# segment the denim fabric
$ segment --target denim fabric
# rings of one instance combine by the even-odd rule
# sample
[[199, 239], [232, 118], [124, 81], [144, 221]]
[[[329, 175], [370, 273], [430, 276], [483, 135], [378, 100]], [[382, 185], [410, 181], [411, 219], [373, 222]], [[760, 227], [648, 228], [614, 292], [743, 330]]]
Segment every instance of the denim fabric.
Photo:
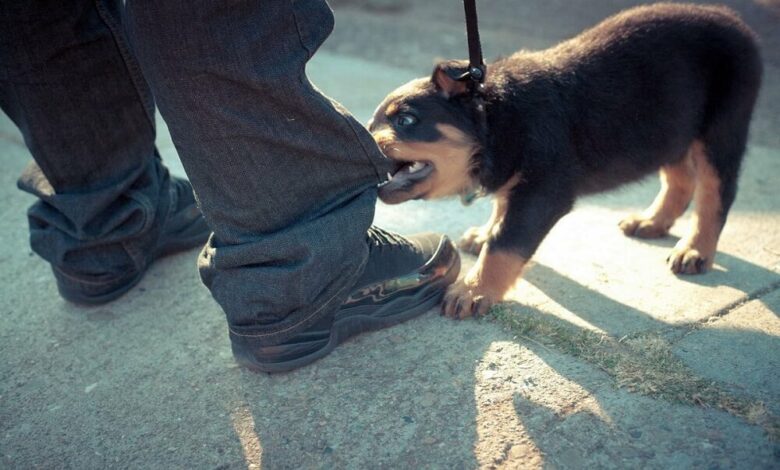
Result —
[[[34, 181], [46, 180], [57, 195], [75, 192], [81, 196], [107, 198], [113, 187], [113, 204], [101, 204], [89, 227], [107, 241], [134, 235], [117, 231], [111, 222], [123, 204], [136, 204], [126, 191], [154, 158], [147, 82], [166, 121], [205, 218], [214, 232], [198, 261], [202, 279], [225, 312], [233, 333], [253, 337], [262, 344], [277, 344], [339, 307], [360, 273], [367, 256], [365, 233], [373, 218], [377, 184], [390, 167], [365, 129], [336, 103], [321, 94], [306, 78], [305, 65], [332, 30], [334, 16], [324, 0], [272, 0], [249, 2], [167, 0], [163, 2], [129, 0], [121, 16], [129, 47], [110, 13], [120, 9], [113, 4], [82, 2], [78, 14], [57, 3], [20, 2], [4, 14], [1, 78], [3, 109], [19, 124], [41, 172], [22, 186], [42, 197], [49, 197]], [[48, 233], [47, 248], [33, 247], [51, 263], [63, 259], [56, 233]], [[49, 221], [61, 216], [76, 225], [66, 198], [46, 207], [54, 213], [37, 219]], [[45, 46], [41, 51], [27, 50], [28, 35]], [[49, 78], [52, 67], [60, 79]], [[136, 59], [145, 78], [137, 74]]]
[[56, 191], [66, 193], [85, 193], [94, 188], [101, 189], [111, 184], [124, 185], [123, 180], [137, 176], [141, 167], [149, 163], [155, 156], [154, 143], [155, 134], [151, 93], [138, 72], [138, 67], [124, 45], [123, 37], [105, 23], [104, 18], [110, 18], [105, 7], [98, 11], [93, 1], [33, 1], [12, 0], [0, 2], [0, 105], [21, 130], [26, 143], [42, 172]]
[[151, 95], [110, 11], [102, 5], [97, 9], [94, 2], [1, 2], [0, 16], [0, 105], [20, 129], [35, 161], [28, 166], [19, 180], [19, 187], [41, 199], [28, 210], [31, 248], [56, 268], [79, 273], [93, 280], [102, 279], [109, 283], [145, 265], [144, 253], [158, 236], [161, 214], [167, 214], [169, 177], [155, 150], [154, 106]]
[[58, 192], [50, 184], [36, 164], [30, 164], [19, 179], [19, 187], [39, 198], [28, 210], [31, 249], [53, 265], [54, 269], [80, 274], [91, 279], [91, 283], [103, 281], [108, 285], [130, 272], [139, 272], [145, 269], [147, 262], [147, 253], [158, 239], [164, 218], [168, 215], [170, 200], [169, 190], [170, 182], [168, 171], [157, 157], [118, 182], [108, 181], [106, 186], [85, 192]]

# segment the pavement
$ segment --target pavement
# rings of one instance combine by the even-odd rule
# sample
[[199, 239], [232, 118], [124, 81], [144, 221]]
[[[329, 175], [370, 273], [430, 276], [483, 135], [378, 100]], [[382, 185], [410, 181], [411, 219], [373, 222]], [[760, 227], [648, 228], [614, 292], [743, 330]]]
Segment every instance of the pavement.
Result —
[[[650, 242], [623, 237], [616, 224], [623, 216], [647, 206], [659, 188], [656, 178], [610, 193], [585, 199], [551, 231], [509, 301], [481, 320], [451, 321], [433, 311], [397, 327], [356, 337], [316, 364], [288, 374], [268, 375], [247, 372], [233, 364], [223, 313], [197, 279], [194, 250], [155, 263], [141, 284], [117, 302], [88, 309], [68, 304], [58, 296], [48, 265], [28, 249], [25, 210], [33, 198], [15, 189], [15, 179], [31, 156], [10, 120], [0, 118], [0, 216], [0, 298], [0, 468], [523, 468], [780, 468], [780, 70], [780, 7], [772, 0], [730, 2], [763, 38], [766, 71], [737, 198], [722, 236], [714, 270], [701, 277], [675, 277], [663, 260], [691, 219], [689, 213], [675, 225], [669, 238]], [[433, 57], [464, 57], [466, 49], [459, 3], [445, 1], [336, 0], [336, 31], [307, 68], [314, 83], [365, 122], [385, 93], [411, 78], [429, 74]], [[587, 2], [495, 0], [480, 8], [482, 33], [487, 58], [519, 49], [547, 47], [633, 2], [601, 0]], [[489, 214], [488, 200], [464, 209], [456, 200], [377, 207], [376, 223], [404, 233], [435, 229], [456, 238], [468, 227], [481, 224]], [[164, 122], [160, 121], [158, 147], [174, 174], [184, 174]]]

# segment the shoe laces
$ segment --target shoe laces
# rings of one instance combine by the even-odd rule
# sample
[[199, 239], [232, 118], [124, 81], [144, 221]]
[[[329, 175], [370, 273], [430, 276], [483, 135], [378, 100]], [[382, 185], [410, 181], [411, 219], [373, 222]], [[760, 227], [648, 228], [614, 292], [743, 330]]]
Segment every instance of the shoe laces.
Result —
[[396, 249], [402, 247], [407, 247], [416, 248], [409, 240], [401, 235], [372, 225], [367, 231], [367, 240], [370, 250]]

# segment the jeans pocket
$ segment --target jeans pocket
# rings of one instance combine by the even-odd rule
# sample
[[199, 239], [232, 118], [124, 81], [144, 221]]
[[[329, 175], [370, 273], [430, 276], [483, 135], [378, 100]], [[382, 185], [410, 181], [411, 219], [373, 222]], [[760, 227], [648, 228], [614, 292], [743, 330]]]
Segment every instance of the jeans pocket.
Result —
[[325, 0], [290, 0], [292, 5], [296, 25], [301, 43], [307, 52], [310, 59], [332, 31], [334, 26], [334, 17], [331, 9]]

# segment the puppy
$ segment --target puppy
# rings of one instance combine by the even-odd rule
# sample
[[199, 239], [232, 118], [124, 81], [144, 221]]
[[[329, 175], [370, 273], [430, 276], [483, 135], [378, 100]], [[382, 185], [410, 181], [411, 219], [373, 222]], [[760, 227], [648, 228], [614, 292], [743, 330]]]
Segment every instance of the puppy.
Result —
[[467, 230], [460, 247], [479, 256], [475, 266], [446, 295], [441, 308], [447, 316], [461, 317], [484, 313], [515, 284], [524, 266], [557, 220], [570, 211], [577, 196], [608, 190], [639, 179], [660, 168], [661, 191], [645, 212], [627, 217], [618, 225], [626, 235], [644, 238], [663, 237], [692, 200], [695, 204], [691, 230], [675, 246], [668, 258], [669, 269], [678, 274], [702, 273], [712, 266], [718, 239], [735, 195], [740, 164], [745, 149], [750, 119], [760, 84], [762, 67], [754, 33], [729, 8], [678, 4], [658, 4], [625, 10], [567, 41], [541, 52], [520, 52], [489, 64], [481, 102], [472, 96], [470, 82], [457, 80], [468, 69], [465, 60], [437, 64], [430, 79], [417, 79], [392, 92], [380, 105], [368, 126], [381, 150], [398, 164], [390, 180], [379, 188], [379, 197], [387, 203], [461, 195], [467, 201], [478, 191], [494, 195], [493, 214], [484, 226]]

